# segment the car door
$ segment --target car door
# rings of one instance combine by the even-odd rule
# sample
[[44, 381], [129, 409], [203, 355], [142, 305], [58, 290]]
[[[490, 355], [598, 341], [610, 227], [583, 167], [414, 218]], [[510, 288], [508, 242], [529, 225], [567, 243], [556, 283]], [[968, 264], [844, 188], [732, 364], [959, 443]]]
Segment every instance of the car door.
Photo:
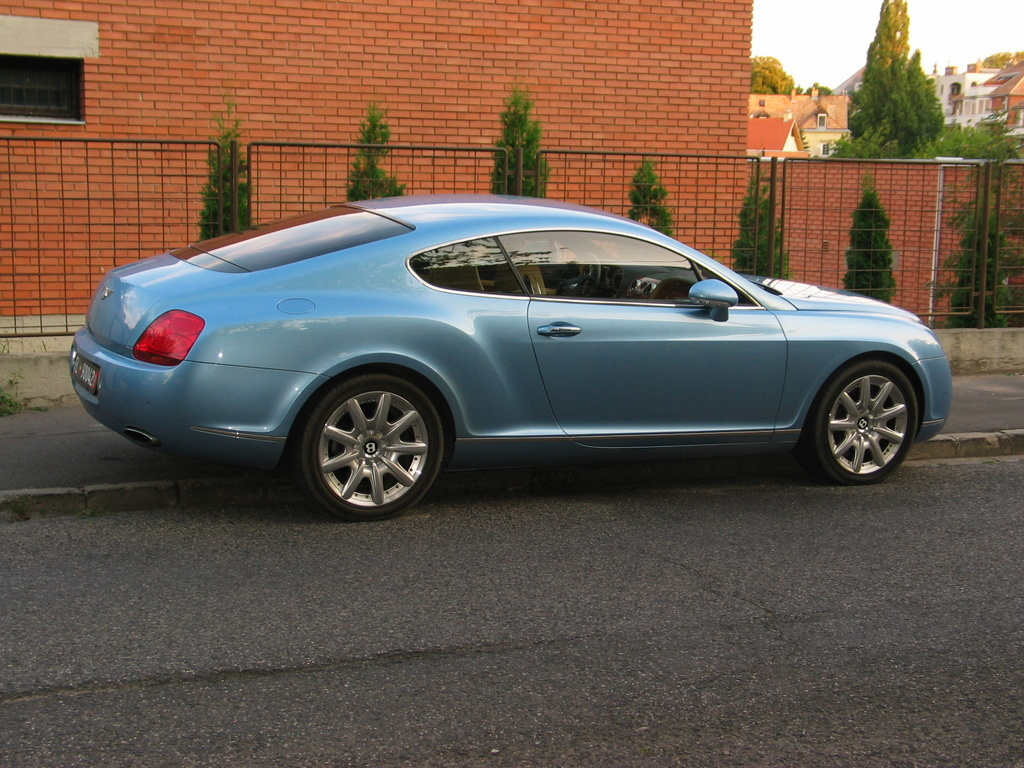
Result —
[[634, 445], [673, 446], [767, 442], [772, 435], [786, 372], [786, 340], [775, 316], [747, 299], [723, 321], [712, 320], [708, 309], [686, 303], [687, 288], [705, 275], [685, 257], [651, 243], [613, 235], [560, 232], [502, 237], [502, 242], [520, 273], [534, 276], [528, 283], [540, 286], [529, 303], [528, 320], [542, 381], [560, 428], [580, 443], [604, 447]]

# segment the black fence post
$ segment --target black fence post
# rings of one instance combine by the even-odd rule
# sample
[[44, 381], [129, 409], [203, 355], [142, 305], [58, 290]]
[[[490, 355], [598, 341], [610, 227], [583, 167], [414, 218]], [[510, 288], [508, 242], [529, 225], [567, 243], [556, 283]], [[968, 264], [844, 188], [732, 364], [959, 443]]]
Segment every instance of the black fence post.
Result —
[[990, 201], [992, 178], [992, 162], [984, 162], [978, 204], [980, 221], [978, 225], [976, 257], [977, 261], [977, 329], [985, 329], [985, 316], [988, 300], [988, 252]]
[[778, 158], [772, 157], [769, 185], [768, 228], [767, 257], [767, 276], [775, 277], [776, 224], [777, 216], [776, 206]]
[[239, 229], [239, 208], [238, 204], [239, 178], [239, 145], [237, 140], [233, 139], [230, 143], [230, 158], [229, 213], [230, 231], [234, 232]]
[[524, 150], [522, 146], [515, 147], [515, 180], [512, 194], [519, 196], [523, 194], [524, 155]]

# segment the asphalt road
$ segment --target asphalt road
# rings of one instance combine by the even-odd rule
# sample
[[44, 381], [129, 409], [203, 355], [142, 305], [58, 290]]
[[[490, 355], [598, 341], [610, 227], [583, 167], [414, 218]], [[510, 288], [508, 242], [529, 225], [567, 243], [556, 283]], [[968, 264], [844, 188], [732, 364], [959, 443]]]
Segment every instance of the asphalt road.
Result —
[[852, 766], [1022, 766], [1024, 758], [1024, 460], [910, 464], [884, 486], [856, 489], [812, 485], [803, 478], [663, 484], [638, 493], [470, 496], [426, 504], [408, 517], [379, 524], [341, 525], [304, 510], [189, 510], [30, 521], [0, 528], [0, 761], [5, 766]]

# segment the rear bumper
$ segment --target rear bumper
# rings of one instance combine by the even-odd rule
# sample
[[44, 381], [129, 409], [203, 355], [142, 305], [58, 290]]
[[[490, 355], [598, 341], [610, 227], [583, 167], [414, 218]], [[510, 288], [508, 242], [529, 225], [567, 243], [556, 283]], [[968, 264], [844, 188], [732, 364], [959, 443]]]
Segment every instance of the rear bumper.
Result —
[[182, 456], [258, 468], [273, 468], [280, 461], [292, 422], [307, 393], [318, 386], [323, 378], [309, 373], [188, 362], [171, 368], [144, 363], [111, 351], [97, 343], [85, 328], [76, 333], [71, 355], [81, 355], [101, 369], [95, 395], [75, 381], [74, 387], [86, 411], [101, 424], [140, 443]]

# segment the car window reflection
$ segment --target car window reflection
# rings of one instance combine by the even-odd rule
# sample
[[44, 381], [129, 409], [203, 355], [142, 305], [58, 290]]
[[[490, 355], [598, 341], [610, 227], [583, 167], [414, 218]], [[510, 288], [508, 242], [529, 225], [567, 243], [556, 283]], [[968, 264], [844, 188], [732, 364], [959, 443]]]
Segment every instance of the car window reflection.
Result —
[[687, 301], [690, 287], [703, 278], [697, 266], [683, 256], [651, 243], [611, 234], [567, 231], [501, 235], [500, 241], [533, 295], [676, 302]]
[[409, 261], [413, 271], [429, 284], [451, 290], [485, 293], [523, 295], [525, 291], [509, 264], [496, 240], [492, 238], [485, 238], [442, 247], [416, 255]]

